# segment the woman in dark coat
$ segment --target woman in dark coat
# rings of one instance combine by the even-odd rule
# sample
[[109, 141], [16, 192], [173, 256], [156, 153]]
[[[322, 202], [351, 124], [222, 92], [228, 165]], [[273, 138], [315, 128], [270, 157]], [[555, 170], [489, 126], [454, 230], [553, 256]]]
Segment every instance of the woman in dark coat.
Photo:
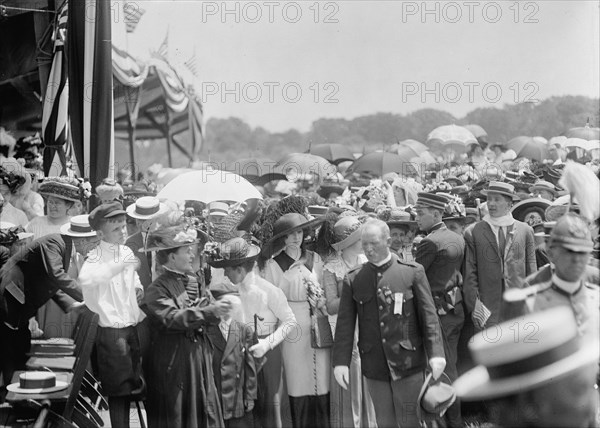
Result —
[[163, 229], [150, 235], [146, 251], [156, 251], [156, 261], [164, 267], [164, 272], [148, 287], [141, 306], [150, 319], [152, 334], [150, 351], [145, 365], [147, 381], [147, 410], [149, 427], [222, 428], [224, 424], [212, 367], [212, 347], [205, 331], [206, 324], [218, 324], [221, 315], [228, 314], [232, 305], [227, 301], [212, 303], [202, 289], [198, 299], [191, 301], [187, 289], [194, 281], [190, 281], [196, 244], [196, 230], [176, 226]]

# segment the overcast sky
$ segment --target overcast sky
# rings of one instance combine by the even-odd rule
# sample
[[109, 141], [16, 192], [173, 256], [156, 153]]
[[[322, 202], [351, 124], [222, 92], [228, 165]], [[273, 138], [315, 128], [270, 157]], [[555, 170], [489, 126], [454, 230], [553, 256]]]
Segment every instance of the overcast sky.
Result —
[[159, 46], [169, 29], [169, 59], [174, 62], [185, 62], [196, 50], [199, 75], [195, 83], [203, 98], [206, 118], [237, 116], [253, 126], [262, 126], [273, 133], [292, 128], [306, 132], [317, 118], [351, 118], [382, 112], [406, 114], [422, 108], [438, 108], [460, 117], [476, 107], [501, 107], [506, 103], [533, 102], [557, 95], [582, 95], [600, 98], [599, 51], [599, 3], [595, 1], [461, 1], [457, 2], [363, 1], [307, 1], [209, 2], [176, 0], [172, 1], [137, 1], [147, 11], [129, 41], [130, 50], [140, 56]]

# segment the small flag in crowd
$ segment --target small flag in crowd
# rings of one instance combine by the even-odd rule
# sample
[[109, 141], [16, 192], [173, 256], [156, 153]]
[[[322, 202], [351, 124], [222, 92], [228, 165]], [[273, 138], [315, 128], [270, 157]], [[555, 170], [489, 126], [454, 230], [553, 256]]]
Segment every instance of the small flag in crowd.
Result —
[[132, 33], [136, 28], [142, 16], [146, 11], [139, 6], [136, 2], [124, 2], [123, 6], [124, 12], [124, 17], [126, 28], [127, 33]]
[[483, 304], [479, 298], [477, 298], [473, 312], [473, 318], [478, 322], [481, 327], [484, 327], [487, 321], [491, 315], [491, 311]]

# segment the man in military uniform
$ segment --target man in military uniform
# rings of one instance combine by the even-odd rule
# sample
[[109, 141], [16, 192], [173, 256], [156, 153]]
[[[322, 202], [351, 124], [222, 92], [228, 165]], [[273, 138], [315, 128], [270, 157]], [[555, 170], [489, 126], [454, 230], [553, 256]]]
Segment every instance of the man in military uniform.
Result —
[[552, 264], [546, 266], [536, 273], [528, 277], [526, 281], [530, 286], [520, 290], [507, 290], [504, 295], [505, 306], [504, 311], [512, 316], [518, 315], [519, 312], [536, 312], [559, 306], [566, 306], [571, 308], [575, 316], [580, 334], [589, 334], [597, 338], [599, 334], [598, 318], [600, 305], [598, 285], [585, 282], [588, 275], [588, 261], [593, 248], [593, 244], [588, 222], [582, 217], [574, 213], [567, 213], [557, 221], [549, 236], [548, 247], [549, 257]]
[[416, 414], [417, 399], [424, 380], [424, 371], [429, 362], [434, 380], [442, 374], [446, 364], [440, 327], [430, 288], [422, 266], [416, 263], [400, 261], [389, 249], [391, 239], [389, 228], [383, 221], [372, 219], [364, 227], [361, 238], [362, 246], [368, 262], [350, 272], [344, 280], [333, 351], [334, 376], [342, 388], [347, 389], [355, 326], [358, 316], [359, 340], [358, 345], [361, 356], [361, 370], [367, 381], [375, 409], [377, 423], [379, 427], [419, 426]]
[[[443, 214], [448, 200], [445, 196], [431, 193], [419, 193], [416, 205], [417, 217], [417, 223], [420, 229], [428, 234], [417, 246], [415, 261], [423, 266], [429, 283], [442, 329], [447, 363], [446, 373], [453, 382], [457, 377], [456, 363], [458, 342], [464, 322], [464, 312], [462, 304], [462, 277], [460, 273], [463, 261], [465, 245], [463, 237], [454, 232], [450, 231], [442, 221]], [[459, 402], [455, 402], [447, 411], [445, 417], [450, 427], [461, 427], [462, 423]]]

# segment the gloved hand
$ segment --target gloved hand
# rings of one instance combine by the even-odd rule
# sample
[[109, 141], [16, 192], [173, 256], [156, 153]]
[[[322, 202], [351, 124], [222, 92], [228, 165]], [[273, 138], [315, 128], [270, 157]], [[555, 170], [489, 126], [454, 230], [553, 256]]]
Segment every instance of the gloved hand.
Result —
[[349, 385], [349, 367], [347, 366], [343, 366], [339, 365], [341, 366], [335, 366], [334, 369], [334, 376], [337, 382], [343, 389], [347, 390]]
[[433, 379], [436, 380], [442, 375], [446, 366], [446, 361], [444, 358], [440, 357], [434, 357], [429, 360], [429, 365], [431, 369]]
[[259, 358], [263, 357], [266, 353], [270, 351], [271, 349], [268, 339], [269, 338], [265, 338], [263, 339], [259, 339], [257, 344], [256, 344], [249, 348], [249, 350], [252, 354], [254, 358]]

